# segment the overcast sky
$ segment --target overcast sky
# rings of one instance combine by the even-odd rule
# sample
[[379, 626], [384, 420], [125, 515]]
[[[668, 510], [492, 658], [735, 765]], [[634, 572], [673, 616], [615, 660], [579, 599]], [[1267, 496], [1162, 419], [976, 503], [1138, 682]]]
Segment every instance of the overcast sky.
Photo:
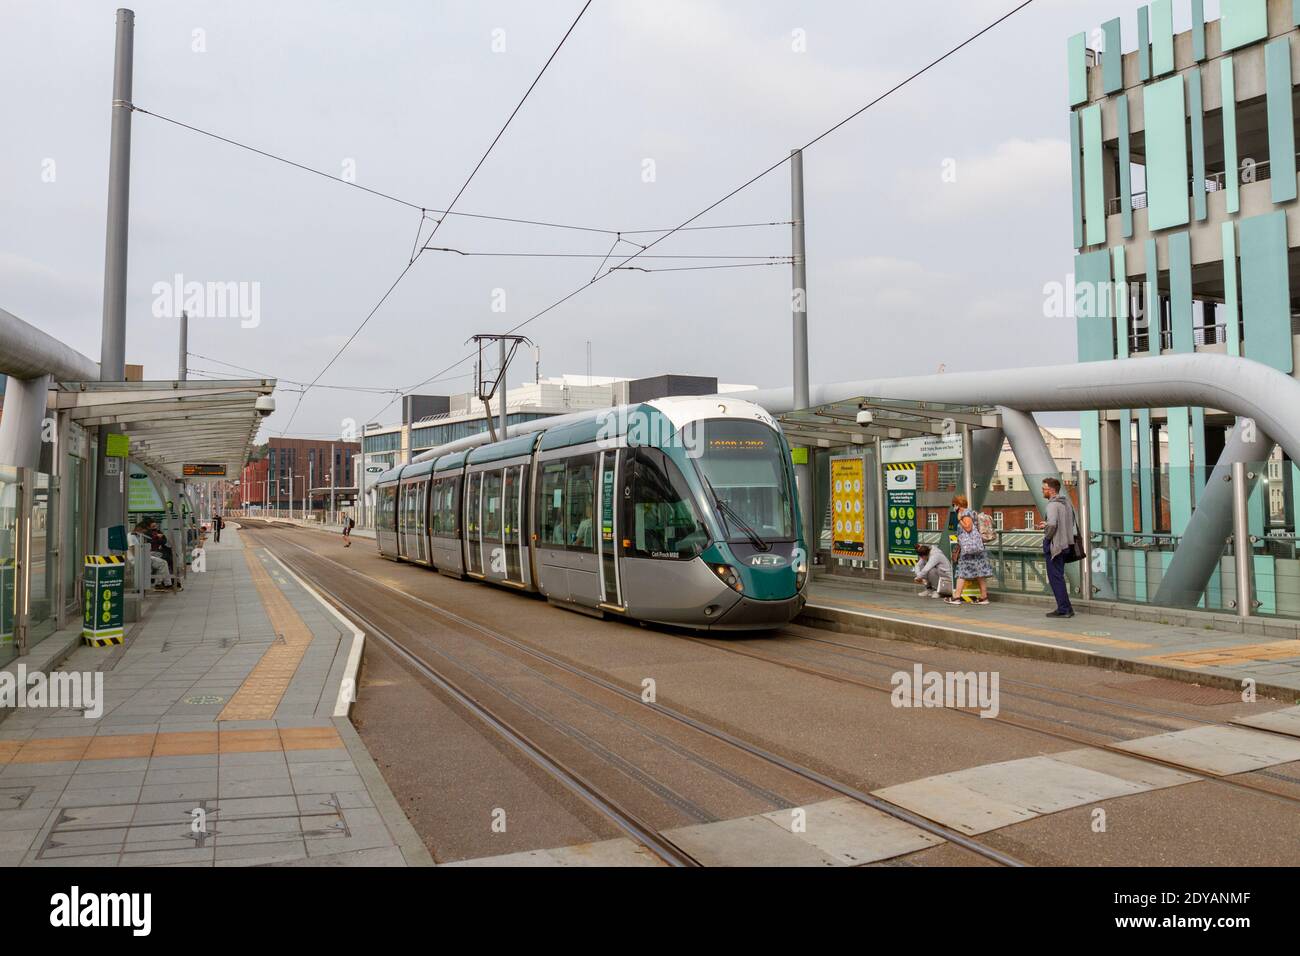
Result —
[[[1043, 283], [1064, 280], [1072, 262], [1065, 59], [1066, 37], [1121, 15], [1127, 50], [1135, 47], [1135, 0], [1040, 0], [805, 153], [811, 374], [815, 381], [1074, 361], [1074, 320], [1043, 317]], [[1015, 5], [1015, 0], [776, 2], [772, 0], [596, 0], [456, 207], [459, 211], [625, 230], [676, 226]], [[445, 207], [582, 6], [581, 0], [332, 2], [139, 0], [136, 9], [135, 105], [229, 137], [432, 209]], [[259, 294], [257, 325], [230, 314], [191, 321], [191, 367], [241, 376], [217, 360], [298, 382], [314, 379], [409, 262], [421, 213], [136, 113], [133, 122], [127, 357], [153, 379], [176, 375], [176, 321], [157, 315], [157, 282], [242, 283]], [[115, 2], [92, 0], [6, 0], [0, 8], [0, 72], [4, 85], [0, 173], [0, 305], [99, 359]], [[790, 268], [613, 273], [523, 330], [540, 345], [542, 375], [585, 371], [588, 340], [595, 374], [638, 376], [675, 371], [770, 387], [790, 382]], [[469, 354], [468, 336], [512, 327], [588, 281], [600, 259], [466, 257], [426, 251], [321, 384], [406, 389]], [[606, 254], [611, 236], [449, 217], [433, 244], [470, 251]], [[651, 250], [654, 254], [788, 256], [791, 230], [779, 227], [677, 233]], [[343, 418], [395, 420], [388, 396], [316, 389], [306, 396], [289, 434], [337, 436]], [[698, 221], [707, 225], [788, 220], [789, 169], [780, 168]], [[281, 433], [298, 398], [286, 385], [263, 435]], [[468, 389], [468, 363], [457, 378], [425, 386], [431, 394]], [[710, 264], [708, 260], [637, 260], [648, 268]], [[533, 375], [530, 359], [512, 369], [511, 384]]]

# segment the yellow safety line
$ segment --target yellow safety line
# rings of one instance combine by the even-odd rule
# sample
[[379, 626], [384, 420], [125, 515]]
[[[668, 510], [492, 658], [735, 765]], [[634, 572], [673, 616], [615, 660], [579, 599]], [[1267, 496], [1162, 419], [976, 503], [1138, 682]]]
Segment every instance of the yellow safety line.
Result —
[[999, 622], [981, 622], [972, 620], [973, 615], [968, 611], [959, 617], [949, 614], [918, 610], [905, 609], [842, 598], [826, 598], [822, 599], [872, 610], [890, 613], [905, 617], [916, 617], [939, 621], [945, 624], [960, 625], [967, 628], [981, 628], [987, 630], [1003, 630], [1011, 633], [1068, 640], [1088, 644], [1124, 649], [1136, 649], [1151, 648], [1151, 644], [1120, 640]]
[[1158, 661], [1195, 668], [1253, 661], [1262, 661], [1289, 658], [1300, 658], [1300, 643], [1294, 639], [1260, 644], [1208, 648], [1144, 657], [1143, 660]]
[[238, 690], [218, 716], [218, 720], [271, 720], [312, 639], [309, 629], [250, 549], [243, 552], [253, 581], [275, 632], [283, 639], [283, 643], [275, 643], [265, 652]]

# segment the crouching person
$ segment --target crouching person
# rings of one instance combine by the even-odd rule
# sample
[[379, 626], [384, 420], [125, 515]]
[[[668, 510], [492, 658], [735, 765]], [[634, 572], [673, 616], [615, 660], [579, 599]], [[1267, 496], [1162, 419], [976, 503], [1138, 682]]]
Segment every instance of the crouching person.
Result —
[[936, 598], [952, 593], [952, 567], [948, 558], [940, 548], [918, 543], [916, 547], [918, 559], [914, 567], [914, 581], [918, 584], [924, 584], [925, 589], [918, 592], [918, 596]]

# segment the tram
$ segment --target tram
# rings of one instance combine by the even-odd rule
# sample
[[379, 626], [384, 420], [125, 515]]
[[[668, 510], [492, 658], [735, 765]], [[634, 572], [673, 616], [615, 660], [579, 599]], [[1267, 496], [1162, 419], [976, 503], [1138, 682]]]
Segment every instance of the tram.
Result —
[[510, 438], [466, 447], [466, 439], [425, 452], [412, 463], [386, 471], [377, 481], [376, 524], [378, 550], [386, 558], [418, 564], [448, 575], [538, 594], [555, 604], [576, 611], [700, 629], [745, 630], [781, 627], [804, 608], [809, 561], [803, 546], [790, 450], [776, 422], [759, 405], [725, 396], [667, 398], [512, 426]]

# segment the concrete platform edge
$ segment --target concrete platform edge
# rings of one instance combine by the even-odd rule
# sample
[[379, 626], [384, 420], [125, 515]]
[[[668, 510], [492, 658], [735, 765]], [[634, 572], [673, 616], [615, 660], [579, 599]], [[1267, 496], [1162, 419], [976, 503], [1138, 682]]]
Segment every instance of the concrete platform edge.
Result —
[[351, 706], [356, 697], [357, 680], [365, 634], [314, 588], [291, 570], [269, 549], [268, 554], [281, 566], [287, 575], [311, 595], [353, 635], [332, 721], [335, 725], [375, 805], [408, 866], [434, 866], [433, 858], [406, 816], [350, 721]]
[[[1241, 683], [1230, 677], [1193, 670], [1110, 657], [1098, 652], [1064, 647], [1021, 639], [1004, 637], [929, 623], [923, 624], [869, 613], [809, 604], [795, 621], [796, 624], [827, 630], [904, 640], [909, 642], [990, 652], [1051, 662], [1083, 665], [1137, 675], [1161, 678], [1240, 692]], [[1296, 689], [1256, 680], [1256, 694], [1293, 703], [1300, 697]]]
[[434, 859], [404, 813], [358, 734], [347, 717], [334, 717], [333, 722], [349, 753], [375, 805], [408, 866], [435, 866]]

